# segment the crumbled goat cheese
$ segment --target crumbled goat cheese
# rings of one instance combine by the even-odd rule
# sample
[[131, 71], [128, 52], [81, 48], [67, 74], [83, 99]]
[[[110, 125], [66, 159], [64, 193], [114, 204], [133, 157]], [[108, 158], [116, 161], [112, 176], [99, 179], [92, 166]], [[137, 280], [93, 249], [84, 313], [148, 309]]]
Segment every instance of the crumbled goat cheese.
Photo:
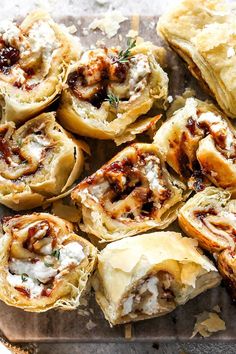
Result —
[[142, 54], [137, 54], [130, 59], [130, 77], [129, 81], [130, 89], [130, 94], [131, 96], [136, 93], [136, 92], [145, 88], [145, 84], [142, 80], [149, 74], [151, 73], [151, 69], [148, 61], [148, 57]]
[[20, 33], [20, 31], [18, 27], [12, 22], [8, 20], [3, 20], [5, 21], [0, 22], [0, 33], [2, 36], [2, 38], [7, 44], [14, 45], [14, 43], [19, 41]]
[[173, 97], [171, 95], [167, 97], [167, 101], [170, 103], [174, 102], [173, 101]]
[[11, 74], [15, 77], [15, 81], [22, 85], [23, 84], [24, 84], [26, 80], [25, 76], [25, 72], [21, 68], [17, 66], [18, 67], [13, 67], [12, 72], [11, 70]]
[[158, 191], [156, 192], [161, 193], [166, 190], [165, 189], [160, 183], [159, 180], [158, 172], [159, 166], [158, 164], [159, 160], [155, 162], [155, 161], [150, 160], [145, 167], [145, 170], [146, 176], [149, 182], [150, 188], [153, 191]]
[[233, 47], [229, 47], [227, 50], [227, 58], [231, 58], [231, 57], [235, 56], [235, 51]]
[[34, 280], [28, 277], [23, 281], [21, 275], [12, 275], [10, 272], [7, 276], [7, 280], [9, 284], [13, 287], [21, 287], [25, 289], [29, 292], [31, 298], [35, 298], [39, 296], [41, 293], [43, 289], [43, 285], [41, 283], [40, 285]]
[[53, 250], [52, 249], [52, 244], [50, 243], [46, 245], [42, 247], [41, 246], [40, 252], [45, 255], [51, 255]]
[[89, 25], [89, 29], [96, 30], [94, 29], [99, 29], [104, 33], [106, 34], [108, 38], [111, 38], [116, 35], [120, 27], [120, 23], [121, 23], [127, 20], [127, 18], [122, 15], [119, 11], [115, 10], [116, 11], [112, 11], [105, 14], [104, 18], [98, 19], [93, 20], [91, 24]]
[[77, 242], [71, 242], [67, 244], [60, 249], [60, 266], [59, 270], [61, 270], [73, 264], [76, 265], [80, 264], [81, 262], [85, 257], [85, 255], [83, 251], [83, 246], [81, 245]]
[[132, 313], [133, 306], [134, 294], [130, 295], [123, 303], [123, 307], [122, 314], [124, 316], [130, 313], [131, 311]]
[[100, 198], [105, 192], [109, 187], [109, 183], [106, 181], [103, 182], [97, 185], [92, 186], [90, 189], [92, 195], [98, 198]]
[[28, 261], [25, 261], [17, 259], [12, 259], [12, 260], [9, 264], [9, 270], [13, 273], [17, 275], [26, 274], [31, 278], [37, 280], [38, 280], [42, 283], [46, 283], [47, 282], [52, 278], [56, 276], [57, 272], [57, 270], [51, 267], [47, 267], [42, 261], [37, 261], [36, 263], [32, 263]]

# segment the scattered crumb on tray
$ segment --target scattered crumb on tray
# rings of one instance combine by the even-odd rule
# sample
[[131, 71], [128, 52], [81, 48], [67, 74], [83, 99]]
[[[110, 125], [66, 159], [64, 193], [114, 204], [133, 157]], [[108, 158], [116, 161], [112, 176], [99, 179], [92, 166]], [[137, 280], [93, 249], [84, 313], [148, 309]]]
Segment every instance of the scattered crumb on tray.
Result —
[[92, 320], [89, 320], [86, 325], [86, 328], [89, 330], [91, 330], [97, 326]]
[[71, 34], [73, 34], [77, 32], [77, 29], [75, 25], [70, 25], [72, 26], [67, 27], [68, 32]]
[[106, 0], [96, 0], [96, 4], [97, 3], [100, 5], [104, 5], [108, 3], [110, 1]]
[[126, 37], [130, 38], [134, 38], [138, 36], [138, 31], [134, 30], [130, 29], [132, 30], [128, 30], [130, 31], [126, 34]]
[[[222, 320], [216, 312], [209, 312], [205, 311], [195, 316], [196, 317], [196, 321], [193, 332], [191, 338], [195, 337], [198, 332], [202, 337], [208, 337], [212, 335], [214, 333], [220, 331], [227, 329], [226, 328], [224, 320]], [[218, 307], [215, 307], [218, 311]]]
[[91, 24], [89, 25], [89, 29], [96, 30], [94, 29], [99, 29], [109, 38], [111, 38], [116, 35], [120, 27], [120, 23], [121, 23], [127, 20], [127, 18], [122, 15], [119, 11], [115, 10], [116, 11], [107, 12], [104, 16], [103, 18], [93, 20]]

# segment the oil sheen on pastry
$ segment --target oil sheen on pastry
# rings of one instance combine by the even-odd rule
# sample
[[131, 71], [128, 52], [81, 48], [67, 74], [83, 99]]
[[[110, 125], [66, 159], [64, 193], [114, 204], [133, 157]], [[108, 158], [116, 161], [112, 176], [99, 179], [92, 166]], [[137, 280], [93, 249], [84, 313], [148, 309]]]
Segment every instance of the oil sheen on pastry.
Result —
[[155, 228], [163, 229], [176, 219], [178, 210], [182, 203], [185, 197], [185, 186], [172, 176], [168, 172], [156, 146], [151, 144], [136, 143], [126, 148], [119, 153], [110, 161], [91, 176], [82, 181], [72, 192], [72, 199], [76, 204], [81, 205], [82, 211], [83, 223], [80, 227], [86, 232], [94, 235], [101, 241], [110, 241], [137, 234], [150, 229]]
[[144, 42], [133, 46], [128, 52], [125, 51], [121, 52], [116, 48], [109, 48], [89, 50], [83, 54], [79, 62], [72, 68], [67, 81], [68, 87], [62, 92], [61, 104], [58, 113], [61, 124], [67, 129], [78, 134], [100, 139], [113, 139], [119, 144], [125, 141], [131, 140], [135, 138], [135, 134], [146, 130], [155, 118], [142, 118], [154, 105], [162, 109], [166, 100], [168, 91], [168, 79], [167, 75], [160, 66], [160, 62], [163, 61], [163, 50], [154, 46], [151, 42]]
[[112, 243], [106, 246], [101, 252], [98, 258], [98, 268], [92, 281], [95, 291], [96, 299], [102, 310], [106, 318], [112, 325], [134, 321], [142, 320], [163, 315], [172, 311], [179, 305], [182, 305], [204, 291], [218, 285], [220, 281], [220, 277], [214, 265], [204, 256], [199, 251], [196, 246], [196, 241], [186, 237], [182, 237], [180, 233], [168, 232], [158, 232], [131, 237], [126, 238]]
[[167, 13], [160, 18], [157, 29], [169, 44], [185, 61], [190, 71], [216, 100], [223, 111], [230, 117], [236, 118], [236, 88], [235, 84], [236, 76], [235, 68], [236, 62], [236, 16], [225, 0], [184, 0]]
[[64, 220], [47, 213], [34, 213], [30, 215], [24, 215], [12, 216], [3, 218], [0, 230], [0, 241], [1, 245], [0, 256], [0, 299], [9, 305], [21, 308], [27, 311], [40, 312], [54, 308], [73, 309], [79, 305], [81, 296], [86, 289], [88, 279], [96, 264], [96, 248], [86, 240], [74, 233], [72, 224]]
[[[217, 186], [230, 189], [232, 192], [236, 192], [236, 130], [226, 117], [213, 104], [192, 98], [188, 98], [184, 106], [175, 112], [161, 127], [157, 132], [154, 138], [154, 142], [163, 154], [166, 162], [181, 176], [185, 178], [196, 176], [200, 173], [206, 176], [211, 182]], [[197, 185], [195, 189], [199, 189]]]
[[36, 11], [29, 14], [19, 25], [6, 19], [0, 23], [0, 74], [1, 122], [14, 121], [16, 124], [21, 123], [34, 116], [48, 106], [56, 97], [61, 91], [67, 77], [69, 64], [76, 60], [80, 52], [80, 47], [62, 27], [56, 24], [48, 14], [42, 11]]
[[44, 113], [30, 120], [16, 130], [14, 122], [9, 122], [0, 126], [0, 203], [5, 205], [14, 210], [20, 210], [29, 209], [41, 205], [49, 198], [64, 192], [75, 180], [79, 175], [83, 166], [83, 154], [80, 142], [71, 137], [55, 120], [55, 113]]

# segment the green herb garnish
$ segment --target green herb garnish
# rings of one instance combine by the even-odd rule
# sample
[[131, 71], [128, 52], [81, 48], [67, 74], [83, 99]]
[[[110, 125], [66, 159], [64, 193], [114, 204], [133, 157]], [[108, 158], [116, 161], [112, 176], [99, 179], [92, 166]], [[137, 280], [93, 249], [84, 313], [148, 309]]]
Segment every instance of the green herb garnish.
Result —
[[136, 45], [136, 40], [132, 40], [131, 38], [128, 38], [127, 43], [127, 49], [123, 50], [121, 50], [118, 54], [118, 58], [113, 61], [113, 64], [118, 63], [124, 63], [128, 62], [131, 57], [131, 49], [135, 47]]
[[44, 260], [44, 265], [47, 267], [52, 267], [54, 265], [50, 263], [49, 263], [45, 261]]
[[107, 99], [104, 99], [110, 103], [110, 105], [116, 109], [118, 109], [119, 102], [119, 98], [112, 93], [107, 95]]
[[61, 250], [57, 249], [55, 250], [50, 254], [55, 257], [59, 260], [60, 256], [60, 251]]
[[28, 277], [29, 276], [25, 273], [21, 274], [21, 276], [22, 282], [26, 282]]

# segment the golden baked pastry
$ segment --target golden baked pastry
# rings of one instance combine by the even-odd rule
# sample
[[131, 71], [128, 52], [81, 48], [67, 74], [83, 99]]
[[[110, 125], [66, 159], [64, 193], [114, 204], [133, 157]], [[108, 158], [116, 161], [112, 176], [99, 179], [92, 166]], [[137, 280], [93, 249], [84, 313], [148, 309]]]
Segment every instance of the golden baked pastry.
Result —
[[83, 223], [80, 228], [86, 232], [95, 236], [100, 240], [106, 242], [137, 234], [153, 228], [163, 229], [176, 219], [178, 210], [184, 200], [186, 187], [172, 176], [168, 172], [156, 146], [151, 144], [137, 143], [126, 148], [119, 153], [106, 164], [91, 176], [82, 181], [72, 192], [71, 196], [73, 201], [82, 207], [82, 213]]
[[236, 18], [235, 14], [224, 0], [184, 0], [169, 12], [161, 17], [157, 26], [158, 31], [165, 39], [172, 48], [180, 55], [187, 64], [188, 68], [194, 77], [198, 79], [211, 95], [215, 98], [219, 105], [226, 114], [232, 118], [236, 118], [236, 88], [235, 84], [236, 76], [235, 68], [236, 62]]
[[72, 68], [67, 81], [68, 87], [63, 91], [60, 105], [58, 113], [60, 123], [67, 129], [78, 134], [100, 139], [113, 139], [119, 144], [125, 141], [134, 139], [135, 135], [147, 129], [155, 118], [146, 118], [142, 117], [155, 105], [162, 108], [166, 100], [168, 92], [168, 77], [159, 64], [163, 59], [163, 49], [155, 47], [151, 42], [145, 42], [135, 45], [135, 42], [129, 42], [129, 48], [125, 51], [120, 51], [116, 48], [109, 48], [90, 50], [83, 54], [79, 62]]
[[30, 120], [16, 130], [14, 122], [10, 122], [0, 125], [0, 203], [5, 205], [14, 210], [23, 210], [32, 208], [38, 206], [51, 197], [56, 196], [65, 191], [75, 180], [79, 175], [83, 166], [83, 145], [68, 134], [55, 120], [55, 115], [52, 111], [51, 113], [44, 113]]
[[236, 247], [235, 239], [236, 233], [236, 200], [231, 198], [231, 194], [227, 191], [213, 187], [208, 187], [203, 191], [190, 198], [184, 206], [180, 210], [178, 218], [181, 227], [189, 236], [197, 239], [201, 247], [211, 252], [215, 256], [219, 270], [222, 275], [230, 286], [233, 297], [236, 298], [236, 255], [235, 251]]
[[56, 24], [48, 14], [41, 10], [30, 13], [23, 21], [20, 25], [7, 20], [0, 22], [0, 93], [2, 110], [0, 118], [1, 122], [13, 121], [18, 124], [23, 122], [45, 109], [56, 97], [61, 91], [67, 77], [69, 64], [78, 59], [81, 50], [79, 45], [76, 46], [70, 35], [60, 25]]
[[[236, 130], [226, 117], [213, 104], [192, 98], [188, 98], [185, 103], [185, 106], [176, 111], [160, 128], [157, 132], [154, 138], [154, 142], [158, 147], [164, 156], [164, 160], [182, 177], [188, 178], [192, 175], [196, 177], [199, 172], [207, 177], [211, 182], [217, 186], [230, 189], [232, 192], [236, 192]], [[194, 189], [198, 189], [197, 181]]]
[[168, 232], [158, 232], [130, 237], [108, 244], [98, 257], [98, 266], [92, 282], [95, 290], [96, 300], [100, 306], [107, 320], [113, 325], [134, 321], [142, 320], [163, 315], [174, 310], [176, 306], [181, 305], [206, 290], [218, 285], [220, 281], [220, 277], [214, 265], [204, 256], [199, 251], [196, 246], [197, 242], [189, 238], [183, 237], [178, 233]]
[[34, 213], [30, 215], [22, 215], [6, 217], [2, 219], [2, 225], [0, 231], [0, 241], [1, 245], [0, 254], [0, 299], [9, 305], [21, 308], [27, 311], [38, 312], [46, 311], [53, 308], [74, 309], [79, 305], [81, 296], [85, 291], [88, 279], [96, 264], [96, 249], [93, 245], [83, 238], [74, 233], [72, 224], [62, 219], [46, 213]]

